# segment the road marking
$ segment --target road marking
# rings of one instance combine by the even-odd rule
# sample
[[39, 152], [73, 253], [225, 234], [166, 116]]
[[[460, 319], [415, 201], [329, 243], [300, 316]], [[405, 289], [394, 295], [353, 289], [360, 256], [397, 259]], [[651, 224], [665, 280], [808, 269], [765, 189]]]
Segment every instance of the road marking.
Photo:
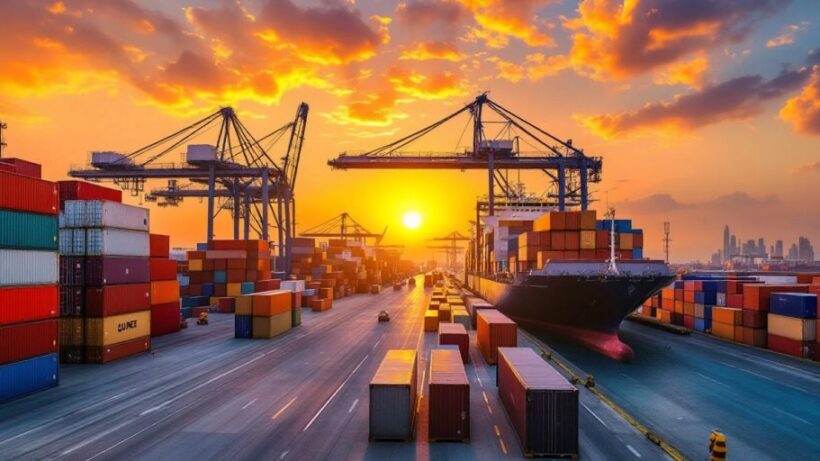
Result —
[[65, 456], [108, 435], [131, 423], [131, 421], [127, 421], [111, 428], [96, 435], [92, 437], [88, 438], [81, 442], [72, 446], [61, 453], [62, 456]]
[[808, 394], [812, 394], [809, 391], [793, 385], [779, 381], [758, 373], [738, 367], [734, 365], [724, 362], [720, 361], [719, 363], [732, 368], [754, 375], [771, 382], [791, 388]]
[[329, 398], [319, 410], [308, 423], [303, 430], [303, 432], [307, 431], [314, 422], [321, 414], [329, 404], [358, 370], [362, 366], [369, 356], [368, 353], [359, 363], [350, 374], [340, 385]]
[[731, 387], [726, 384], [721, 382], [710, 377], [698, 372], [695, 373], [701, 376], [701, 377], [714, 383], [725, 387], [729, 388]]
[[507, 456], [508, 452], [506, 446], [503, 440], [504, 439], [498, 438], [501, 449], [505, 456], [506, 454]]
[[294, 397], [285, 405], [273, 415], [271, 419], [274, 420], [278, 418], [282, 413], [294, 403], [297, 398], [298, 397]]
[[593, 411], [586, 405], [586, 404], [582, 403], [581, 404], [598, 422], [608, 429], [608, 425]]
[[497, 437], [500, 437], [501, 435], [501, 433], [499, 427], [496, 425], [494, 425], [494, 430]]
[[197, 391], [203, 387], [227, 376], [250, 364], [263, 358], [266, 354], [261, 354], [239, 365], [189, 389], [186, 391], [158, 405], [148, 409], [139, 414], [141, 417], [161, 409], [174, 402], [186, 396], [187, 395]]
[[638, 458], [640, 458], [642, 457], [640, 453], [630, 445], [628, 444], [626, 444], [627, 449], [634, 455]]
[[483, 384], [481, 378], [477, 375], [476, 374], [476, 378], [481, 388], [482, 387], [483, 389]]
[[353, 409], [355, 408], [359, 401], [359, 399], [355, 399], [348, 411], [349, 414], [352, 413]]
[[289, 450], [284, 451], [280, 456], [279, 459], [281, 460], [285, 458], [289, 452]]
[[126, 394], [126, 392], [122, 392], [124, 393], [117, 394], [104, 400], [98, 403], [103, 403], [110, 402], [108, 401], [114, 400]]
[[250, 406], [254, 404], [258, 399], [257, 397], [246, 404], [242, 407], [242, 410], [246, 409]]
[[482, 390], [482, 395], [485, 402], [485, 403], [489, 405], [489, 401], [487, 396], [485, 392], [483, 391]]
[[777, 407], [773, 407], [773, 409], [779, 412], [788, 416], [804, 423], [808, 425], [812, 425], [811, 424], [810, 422], [791, 413], [781, 409]]
[[373, 346], [371, 349], [371, 351], [375, 350], [378, 345], [382, 340], [384, 336], [384, 334], [382, 334], [382, 335], [379, 339]]
[[154, 427], [198, 402], [198, 400], [186, 405], [167, 415], [132, 435], [111, 446], [89, 458], [85, 461], [90, 461], [106, 453], [120, 445], [130, 440], [144, 432]]

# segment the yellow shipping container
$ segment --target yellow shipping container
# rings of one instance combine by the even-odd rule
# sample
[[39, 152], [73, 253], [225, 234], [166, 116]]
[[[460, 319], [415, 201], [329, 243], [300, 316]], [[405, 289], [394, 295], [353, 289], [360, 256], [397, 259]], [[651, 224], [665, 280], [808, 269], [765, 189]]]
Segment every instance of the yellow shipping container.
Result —
[[252, 337], [255, 338], [268, 339], [279, 335], [291, 329], [292, 325], [292, 314], [290, 311], [281, 313], [268, 317], [253, 317], [252, 326]]
[[438, 332], [439, 317], [439, 313], [435, 310], [428, 310], [425, 312], [424, 325], [424, 332]]
[[226, 295], [230, 297], [237, 297], [241, 295], [241, 283], [227, 283], [226, 291]]
[[85, 318], [86, 338], [86, 344], [90, 346], [107, 346], [151, 335], [150, 323], [151, 310], [143, 311], [112, 316], [100, 318]]
[[817, 323], [817, 319], [807, 319], [790, 317], [776, 314], [768, 313], [768, 333], [798, 341], [807, 341], [812, 342], [816, 341]]
[[59, 319], [60, 323], [60, 344], [68, 346], [82, 346], [84, 343], [84, 319], [81, 317], [64, 317]]
[[175, 302], [179, 302], [180, 296], [179, 282], [176, 280], [169, 280], [165, 281], [152, 281], [150, 284], [151, 305], [157, 305]]
[[244, 295], [236, 298], [235, 305], [235, 315], [245, 315], [249, 316], [253, 314], [252, 313], [253, 300], [252, 296]]
[[[580, 230], [580, 249], [585, 250], [592, 250], [596, 249], [596, 230]], [[593, 229], [594, 227], [594, 219], [593, 221]], [[583, 220], [582, 225], [583, 227]]]
[[188, 269], [191, 271], [202, 271], [203, 269], [203, 260], [199, 259], [192, 259], [188, 261]]
[[629, 250], [633, 249], [633, 233], [618, 233], [619, 243], [619, 248], [623, 250]]

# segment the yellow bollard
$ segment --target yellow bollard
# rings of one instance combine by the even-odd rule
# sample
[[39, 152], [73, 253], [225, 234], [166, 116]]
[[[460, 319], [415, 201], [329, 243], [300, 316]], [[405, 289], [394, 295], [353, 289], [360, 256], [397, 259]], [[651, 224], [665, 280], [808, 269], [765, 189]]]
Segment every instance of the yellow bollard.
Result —
[[726, 437], [722, 432], [715, 430], [711, 433], [709, 441], [710, 461], [722, 461], [727, 459], [727, 454]]

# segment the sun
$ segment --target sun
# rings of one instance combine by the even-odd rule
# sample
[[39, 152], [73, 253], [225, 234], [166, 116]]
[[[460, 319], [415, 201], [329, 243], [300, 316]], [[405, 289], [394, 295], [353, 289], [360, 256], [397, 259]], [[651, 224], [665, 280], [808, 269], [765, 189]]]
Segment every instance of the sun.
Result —
[[414, 211], [408, 211], [402, 216], [402, 221], [404, 225], [407, 229], [411, 229], [411, 230], [419, 228], [422, 222], [422, 217], [418, 212]]

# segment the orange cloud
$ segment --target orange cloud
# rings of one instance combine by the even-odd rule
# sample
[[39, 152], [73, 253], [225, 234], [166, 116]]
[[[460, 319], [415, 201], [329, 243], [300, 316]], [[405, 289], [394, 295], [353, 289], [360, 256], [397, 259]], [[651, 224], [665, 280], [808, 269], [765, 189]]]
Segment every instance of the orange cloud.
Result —
[[359, 95], [347, 104], [341, 106], [331, 113], [321, 114], [326, 118], [340, 125], [350, 125], [372, 127], [385, 127], [393, 124], [395, 120], [405, 119], [409, 115], [395, 109], [398, 101], [395, 91], [385, 90], [375, 94]]
[[797, 24], [791, 24], [784, 27], [779, 35], [772, 38], [767, 41], [766, 46], [769, 48], [776, 48], [794, 43], [796, 34], [807, 29], [810, 24], [808, 21], [803, 21]]
[[665, 85], [676, 85], [680, 84], [699, 89], [703, 87], [704, 79], [705, 74], [709, 67], [709, 60], [704, 56], [698, 56], [690, 61], [672, 65], [669, 69], [656, 76], [655, 83]]
[[798, 70], [785, 70], [773, 79], [766, 81], [760, 76], [747, 76], [735, 78], [714, 86], [690, 93], [676, 96], [672, 101], [648, 104], [637, 110], [622, 113], [591, 116], [576, 116], [574, 117], [594, 133], [605, 138], [611, 138], [641, 134], [651, 134], [663, 136], [675, 136], [705, 126], [725, 121], [748, 119], [760, 113], [763, 102], [780, 97], [800, 87], [809, 77], [810, 71], [805, 67]]
[[396, 91], [407, 95], [416, 98], [428, 100], [434, 100], [445, 99], [450, 97], [464, 95], [466, 91], [460, 78], [455, 74], [447, 71], [439, 72], [427, 72], [423, 74], [407, 69], [398, 67], [394, 67], [387, 72], [386, 77]]
[[498, 78], [505, 79], [515, 83], [525, 78], [531, 81], [538, 81], [544, 78], [556, 75], [570, 66], [569, 58], [564, 55], [556, 55], [546, 56], [541, 53], [535, 53], [526, 56], [523, 64], [519, 65], [496, 58], [490, 61], [494, 61], [499, 72]]
[[455, 62], [465, 59], [466, 55], [460, 53], [457, 47], [451, 43], [435, 41], [427, 42], [423, 41], [418, 43], [413, 47], [407, 47], [403, 49], [400, 58], [402, 60], [414, 60], [418, 61], [441, 60]]
[[[719, 2], [704, 0], [583, 0], [578, 7], [578, 17], [563, 20], [564, 27], [572, 31], [573, 44], [570, 53], [573, 66], [580, 72], [598, 80], [621, 79], [673, 66], [673, 81], [694, 81], [705, 71], [709, 61], [694, 62], [688, 69], [679, 67], [682, 60], [693, 55], [700, 56], [712, 50], [715, 46], [736, 43], [746, 38], [757, 22], [783, 7], [786, 3], [781, 0], [723, 0]], [[670, 79], [662, 76], [661, 81]]]
[[459, 0], [461, 4], [471, 11], [478, 26], [473, 32], [473, 36], [485, 40], [490, 47], [498, 48], [506, 46], [508, 37], [516, 38], [531, 46], [555, 46], [554, 40], [547, 32], [548, 26], [537, 17], [538, 9], [554, 2], [551, 0], [521, 0], [517, 1], [493, 0]]
[[442, 23], [451, 26], [461, 22], [469, 17], [469, 12], [459, 4], [457, 0], [416, 0], [408, 2], [400, 2], [397, 6], [395, 12], [397, 19], [408, 26], [416, 28], [427, 27], [437, 23]]
[[799, 94], [787, 100], [786, 104], [780, 110], [779, 115], [781, 119], [793, 125], [795, 130], [800, 133], [816, 135], [820, 135], [820, 65], [816, 65], [811, 78], [808, 83]]

